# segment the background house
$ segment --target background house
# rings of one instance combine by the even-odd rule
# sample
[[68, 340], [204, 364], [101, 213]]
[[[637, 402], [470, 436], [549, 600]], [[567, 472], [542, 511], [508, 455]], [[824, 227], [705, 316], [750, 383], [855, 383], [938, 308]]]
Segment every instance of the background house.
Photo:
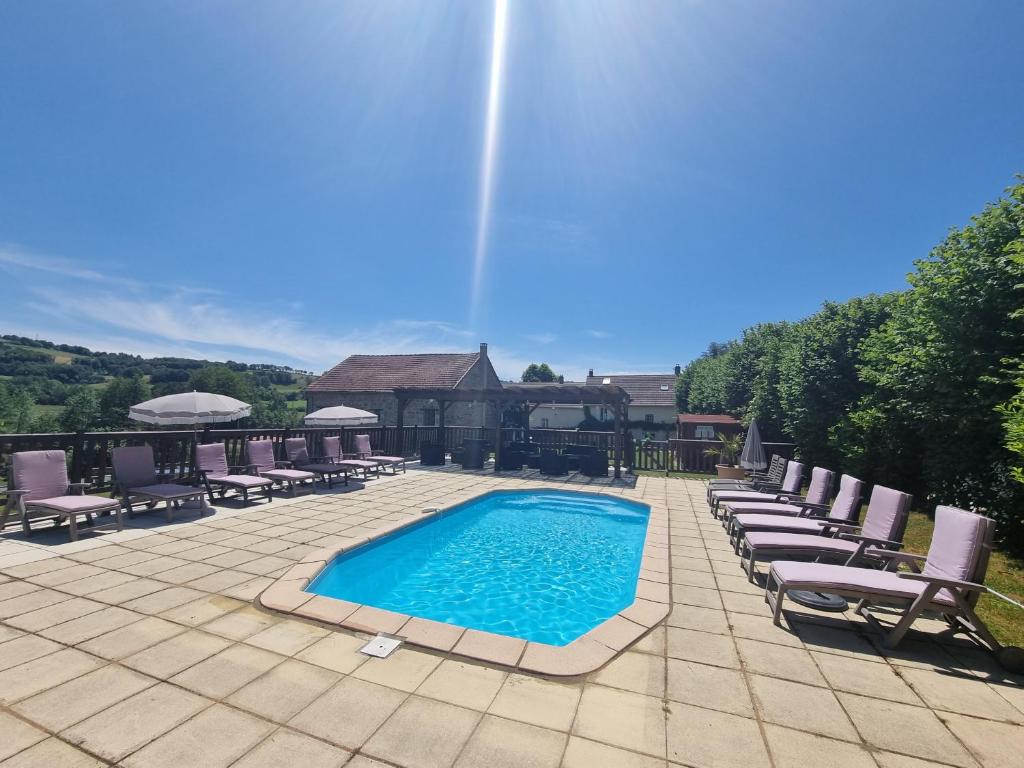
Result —
[[681, 439], [716, 440], [719, 432], [726, 434], [727, 436], [745, 431], [742, 425], [735, 417], [724, 414], [678, 414], [677, 421], [677, 437]]
[[[634, 438], [642, 438], [645, 432], [653, 433], [655, 439], [666, 439], [675, 434], [677, 413], [674, 388], [679, 369], [678, 365], [674, 373], [660, 374], [612, 374], [596, 375], [591, 368], [584, 384], [589, 385], [614, 384], [625, 390], [630, 396], [628, 416]], [[588, 409], [581, 405], [545, 404], [537, 407], [530, 416], [530, 428], [576, 428], [585, 419]], [[610, 409], [590, 405], [589, 412], [592, 419], [602, 422], [610, 429], [614, 416]]]
[[[306, 389], [307, 412], [334, 405], [345, 405], [377, 413], [382, 424], [393, 425], [397, 423], [397, 398], [394, 393], [395, 387], [418, 387], [438, 389], [466, 389], [499, 388], [501, 383], [488, 358], [487, 344], [482, 343], [478, 353], [438, 353], [395, 355], [352, 355], [326, 372]], [[448, 408], [444, 422], [450, 426], [496, 426], [498, 415], [493, 407], [482, 403], [454, 402]], [[404, 415], [404, 425], [434, 426], [438, 424], [437, 402], [429, 399], [413, 399], [408, 402]]]

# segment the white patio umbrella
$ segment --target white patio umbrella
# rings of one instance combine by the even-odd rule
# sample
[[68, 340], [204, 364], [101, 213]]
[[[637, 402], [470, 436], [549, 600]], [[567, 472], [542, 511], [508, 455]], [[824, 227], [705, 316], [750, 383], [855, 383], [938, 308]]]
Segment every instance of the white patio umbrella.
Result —
[[752, 420], [748, 429], [740, 459], [740, 465], [746, 469], [751, 470], [763, 470], [767, 465], [767, 463], [764, 450], [756, 420]]
[[374, 413], [344, 405], [322, 408], [304, 416], [304, 423], [308, 426], [335, 427], [374, 424], [378, 423], [378, 417]]
[[228, 396], [210, 393], [194, 391], [158, 397], [130, 407], [129, 418], [146, 423], [160, 425], [193, 425], [229, 422], [249, 416], [251, 412], [251, 405]]

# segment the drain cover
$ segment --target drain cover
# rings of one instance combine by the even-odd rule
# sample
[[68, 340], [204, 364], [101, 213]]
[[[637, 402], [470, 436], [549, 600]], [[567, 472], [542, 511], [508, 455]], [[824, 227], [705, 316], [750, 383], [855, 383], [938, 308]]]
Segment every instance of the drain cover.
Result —
[[403, 639], [382, 634], [379, 634], [370, 640], [360, 651], [365, 654], [381, 658], [386, 658], [402, 644]]

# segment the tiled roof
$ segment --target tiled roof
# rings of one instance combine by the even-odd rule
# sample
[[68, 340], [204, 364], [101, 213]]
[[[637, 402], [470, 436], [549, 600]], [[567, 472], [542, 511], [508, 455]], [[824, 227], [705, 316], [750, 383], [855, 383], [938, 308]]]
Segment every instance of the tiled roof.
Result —
[[630, 374], [620, 375], [612, 374], [588, 376], [586, 383], [590, 385], [598, 385], [605, 383], [619, 386], [628, 393], [631, 399], [630, 405], [649, 406], [675, 406], [675, 395], [674, 390], [676, 378], [675, 374]]
[[718, 424], [739, 425], [740, 422], [733, 416], [722, 414], [678, 414], [677, 419], [678, 423], [713, 424]]
[[437, 353], [432, 354], [382, 355], [352, 355], [325, 373], [308, 387], [308, 391], [386, 391], [398, 387], [454, 388], [479, 359], [479, 353]]

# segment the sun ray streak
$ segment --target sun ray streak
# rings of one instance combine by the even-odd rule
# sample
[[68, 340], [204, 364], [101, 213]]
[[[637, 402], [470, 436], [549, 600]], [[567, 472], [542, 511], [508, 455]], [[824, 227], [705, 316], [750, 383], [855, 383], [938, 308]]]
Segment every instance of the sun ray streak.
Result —
[[475, 327], [479, 317], [484, 272], [490, 231], [498, 141], [508, 22], [508, 0], [495, 0], [495, 6], [492, 36], [491, 57], [480, 182], [480, 196], [475, 247], [471, 300], [470, 325]]

